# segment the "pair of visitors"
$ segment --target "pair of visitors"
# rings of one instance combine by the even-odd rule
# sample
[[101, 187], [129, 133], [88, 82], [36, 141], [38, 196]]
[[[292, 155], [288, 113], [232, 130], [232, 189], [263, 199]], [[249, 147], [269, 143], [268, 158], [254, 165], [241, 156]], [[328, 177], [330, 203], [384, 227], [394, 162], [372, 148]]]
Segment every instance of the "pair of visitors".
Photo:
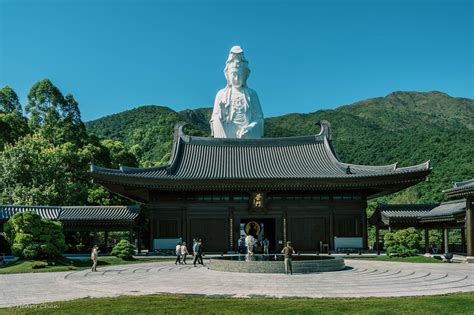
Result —
[[198, 239], [200, 240], [195, 240], [195, 242], [193, 246], [193, 252], [194, 258], [193, 263], [194, 267], [196, 267], [196, 263], [198, 263], [204, 266], [202, 257], [203, 251], [202, 239]]
[[100, 252], [97, 245], [94, 245], [91, 252], [91, 257], [90, 257], [93, 263], [92, 268], [91, 266], [91, 271], [97, 272], [95, 271], [97, 271], [98, 253]]
[[293, 254], [295, 254], [294, 248], [291, 246], [291, 242], [289, 240], [286, 244], [286, 245], [281, 252], [282, 253], [284, 254], [285, 274], [291, 274], [292, 276], [292, 262]]
[[176, 257], [175, 264], [181, 264], [181, 244], [179, 241], [176, 246], [175, 251]]

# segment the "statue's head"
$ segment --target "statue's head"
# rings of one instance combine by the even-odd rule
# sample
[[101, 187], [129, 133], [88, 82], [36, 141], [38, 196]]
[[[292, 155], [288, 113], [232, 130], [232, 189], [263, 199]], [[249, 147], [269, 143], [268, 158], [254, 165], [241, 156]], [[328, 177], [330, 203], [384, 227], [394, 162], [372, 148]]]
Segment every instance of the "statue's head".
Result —
[[248, 62], [245, 58], [243, 50], [240, 46], [235, 46], [231, 48], [224, 71], [228, 86], [236, 86], [234, 87], [246, 86], [246, 82], [250, 74], [250, 69], [248, 66]]

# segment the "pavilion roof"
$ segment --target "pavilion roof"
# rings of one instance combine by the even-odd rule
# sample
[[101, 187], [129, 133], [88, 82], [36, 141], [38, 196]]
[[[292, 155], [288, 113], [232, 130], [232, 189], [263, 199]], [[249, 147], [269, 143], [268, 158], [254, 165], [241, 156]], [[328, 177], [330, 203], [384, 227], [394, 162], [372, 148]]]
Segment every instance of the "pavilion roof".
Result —
[[369, 219], [369, 223], [373, 225], [380, 223], [387, 226], [389, 225], [398, 224], [408, 225], [412, 224], [414, 225], [423, 223], [445, 221], [458, 221], [458, 219], [463, 220], [462, 216], [465, 212], [466, 208], [466, 200], [464, 199], [440, 203], [442, 204], [379, 204], [374, 214]]
[[450, 198], [460, 198], [470, 196], [474, 196], [474, 179], [464, 181], [460, 182], [454, 182], [453, 187], [444, 191]]
[[0, 205], [0, 220], [7, 220], [15, 214], [19, 212], [27, 212], [32, 211], [44, 218], [55, 220], [57, 220], [61, 211], [61, 207], [55, 206], [34, 206], [12, 205]]
[[139, 216], [141, 210], [139, 206], [54, 206], [29, 206], [7, 205], [0, 205], [0, 221], [6, 221], [12, 216], [18, 212], [34, 211], [43, 218], [62, 221], [61, 222], [66, 225], [129, 225], [133, 224], [135, 219]]
[[243, 139], [222, 139], [184, 135], [183, 124], [176, 125], [175, 138], [170, 162], [164, 166], [145, 168], [134, 168], [122, 166], [118, 170], [91, 165], [90, 175], [100, 184], [121, 184], [129, 186], [138, 186], [165, 190], [184, 189], [195, 190], [202, 187], [222, 189], [226, 188], [233, 189], [237, 187], [246, 188], [257, 188], [304, 189], [344, 187], [369, 187], [373, 185], [392, 185], [396, 183], [415, 183], [423, 180], [431, 171], [429, 161], [421, 164], [408, 167], [398, 167], [397, 163], [381, 166], [358, 165], [341, 162], [336, 155], [332, 144], [329, 122], [321, 121], [321, 131], [318, 135], [281, 138]]
[[420, 217], [420, 222], [448, 221], [455, 219], [456, 215], [464, 214], [466, 210], [466, 199], [461, 199], [442, 203], [438, 206], [426, 214]]
[[428, 213], [433, 209], [439, 205], [437, 204], [379, 204], [376, 210], [369, 220], [370, 224], [375, 224], [381, 221], [384, 225], [397, 224], [402, 224], [417, 223], [420, 217]]

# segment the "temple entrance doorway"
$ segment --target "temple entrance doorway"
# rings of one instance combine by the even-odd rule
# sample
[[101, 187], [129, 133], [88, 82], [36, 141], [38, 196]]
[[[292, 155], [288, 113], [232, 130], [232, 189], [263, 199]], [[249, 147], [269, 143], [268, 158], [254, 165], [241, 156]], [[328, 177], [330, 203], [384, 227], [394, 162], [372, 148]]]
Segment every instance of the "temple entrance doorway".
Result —
[[263, 253], [263, 246], [262, 242], [266, 236], [270, 242], [269, 247], [269, 251], [274, 253], [276, 242], [276, 226], [275, 219], [269, 218], [246, 218], [240, 220], [240, 229], [239, 236], [244, 237], [249, 234], [253, 236], [258, 241], [257, 246], [254, 252], [259, 254]]

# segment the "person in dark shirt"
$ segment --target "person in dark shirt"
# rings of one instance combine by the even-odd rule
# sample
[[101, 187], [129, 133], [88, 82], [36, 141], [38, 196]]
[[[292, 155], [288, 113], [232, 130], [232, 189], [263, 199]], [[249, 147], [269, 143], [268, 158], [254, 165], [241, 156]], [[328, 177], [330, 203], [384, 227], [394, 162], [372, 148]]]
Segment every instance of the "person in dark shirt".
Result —
[[285, 272], [285, 274], [291, 274], [292, 276], [292, 258], [294, 253], [295, 253], [294, 249], [291, 245], [291, 243], [289, 240], [286, 244], [286, 245], [281, 252], [282, 253], [284, 254]]
[[202, 255], [203, 251], [202, 241], [200, 238], [199, 241], [195, 243], [195, 244], [193, 247], [193, 252], [195, 253], [193, 263], [193, 264], [196, 268], [196, 262], [197, 262], [202, 265], [203, 265]]

